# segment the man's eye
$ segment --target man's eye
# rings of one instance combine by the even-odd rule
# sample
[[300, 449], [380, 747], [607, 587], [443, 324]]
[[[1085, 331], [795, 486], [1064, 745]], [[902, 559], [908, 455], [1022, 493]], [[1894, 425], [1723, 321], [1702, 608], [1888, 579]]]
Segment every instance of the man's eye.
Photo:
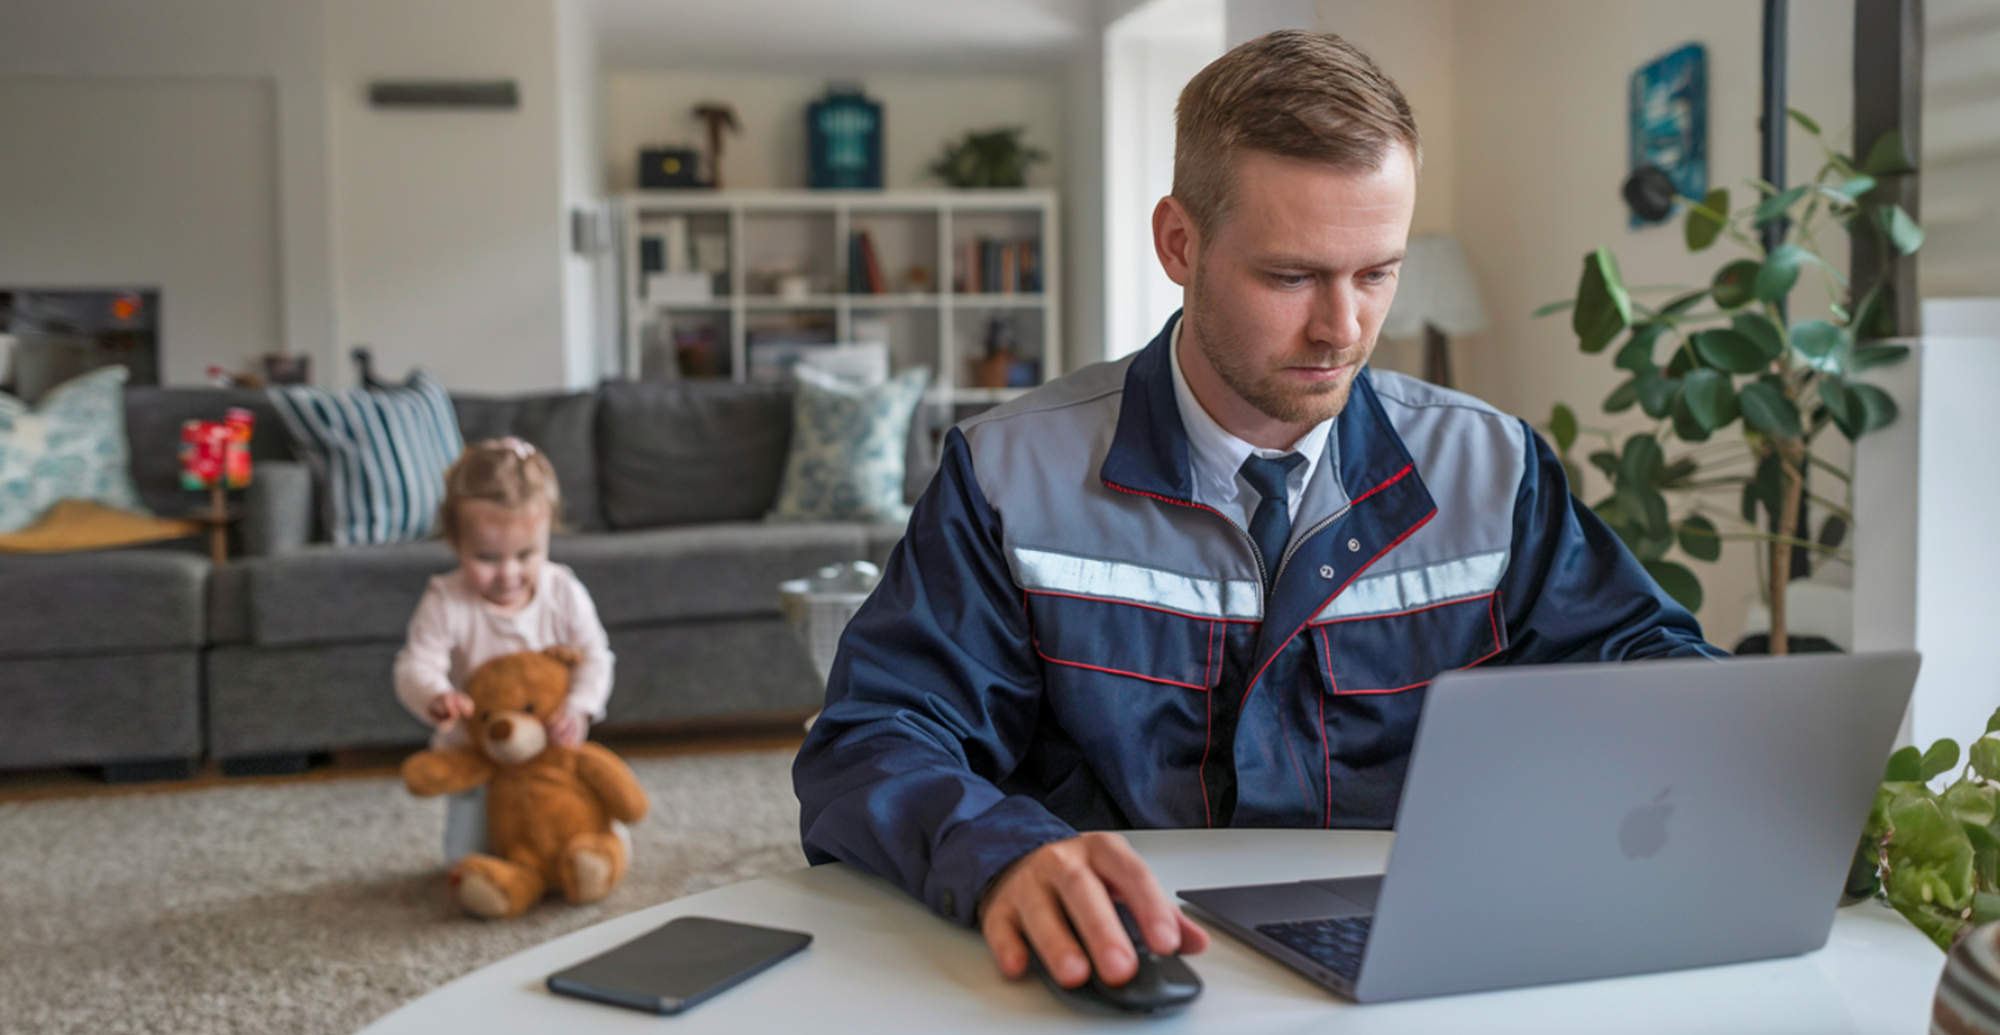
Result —
[[1375, 270], [1362, 274], [1362, 280], [1367, 284], [1381, 284], [1393, 279], [1392, 271], [1382, 270]]
[[1304, 286], [1312, 279], [1309, 275], [1295, 274], [1272, 274], [1272, 281], [1278, 286], [1285, 288], [1296, 288]]

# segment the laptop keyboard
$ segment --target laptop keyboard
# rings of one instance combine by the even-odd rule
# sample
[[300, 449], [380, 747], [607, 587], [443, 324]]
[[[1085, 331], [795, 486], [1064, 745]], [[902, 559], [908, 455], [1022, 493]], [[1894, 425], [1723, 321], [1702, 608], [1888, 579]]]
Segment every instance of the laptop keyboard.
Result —
[[1265, 923], [1256, 926], [1256, 930], [1302, 955], [1328, 968], [1351, 982], [1357, 980], [1362, 960], [1362, 951], [1371, 930], [1372, 916], [1346, 917]]

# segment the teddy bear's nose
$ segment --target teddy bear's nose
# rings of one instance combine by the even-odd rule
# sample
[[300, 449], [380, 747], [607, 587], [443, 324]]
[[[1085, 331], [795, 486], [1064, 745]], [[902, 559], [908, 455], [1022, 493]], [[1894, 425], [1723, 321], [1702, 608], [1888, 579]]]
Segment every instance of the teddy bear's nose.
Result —
[[489, 738], [496, 741], [507, 741], [512, 735], [512, 719], [502, 719], [493, 723], [489, 728]]

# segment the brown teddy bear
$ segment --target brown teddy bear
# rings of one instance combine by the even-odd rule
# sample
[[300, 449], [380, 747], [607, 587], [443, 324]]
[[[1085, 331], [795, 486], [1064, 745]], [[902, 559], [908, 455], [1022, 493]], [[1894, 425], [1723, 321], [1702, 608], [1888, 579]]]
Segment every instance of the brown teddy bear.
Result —
[[550, 743], [543, 720], [562, 707], [578, 657], [569, 647], [554, 647], [541, 652], [523, 652], [494, 658], [473, 671], [464, 688], [477, 707], [466, 723], [469, 745], [451, 750], [428, 750], [409, 757], [401, 769], [407, 788], [420, 797], [460, 793], [486, 784], [490, 854], [472, 854], [451, 868], [450, 884], [460, 905], [474, 915], [490, 918], [519, 916], [553, 889], [573, 904], [603, 899], [623, 879], [628, 863], [626, 847], [610, 822], [636, 823], [648, 810], [648, 800], [630, 769], [608, 749], [589, 741], [574, 749]]

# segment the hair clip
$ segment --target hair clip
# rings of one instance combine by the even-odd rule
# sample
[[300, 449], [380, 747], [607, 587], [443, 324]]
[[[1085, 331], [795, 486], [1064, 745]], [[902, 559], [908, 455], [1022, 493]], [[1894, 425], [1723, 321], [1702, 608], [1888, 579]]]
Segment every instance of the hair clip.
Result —
[[533, 445], [520, 438], [513, 436], [508, 436], [502, 438], [490, 440], [484, 445], [494, 448], [506, 449], [511, 452], [518, 458], [525, 461], [537, 451]]

